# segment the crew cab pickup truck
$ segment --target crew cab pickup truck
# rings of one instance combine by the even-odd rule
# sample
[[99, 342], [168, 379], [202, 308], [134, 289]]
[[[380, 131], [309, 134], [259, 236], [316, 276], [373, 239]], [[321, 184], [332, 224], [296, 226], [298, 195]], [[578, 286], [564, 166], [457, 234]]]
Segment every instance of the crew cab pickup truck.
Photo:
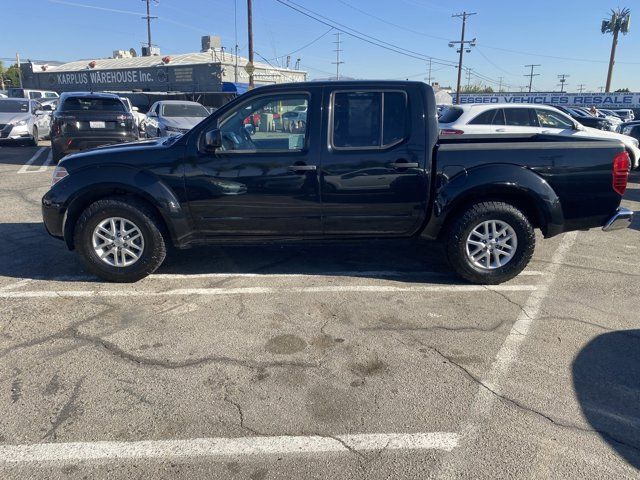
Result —
[[[543, 135], [462, 135], [439, 139], [434, 94], [430, 86], [415, 82], [353, 82], [312, 82], [259, 87], [228, 103], [183, 135], [99, 148], [66, 156], [53, 173], [52, 186], [42, 199], [43, 220], [50, 235], [64, 239], [67, 248], [77, 250], [87, 269], [106, 281], [135, 282], [156, 270], [163, 262], [169, 244], [182, 249], [195, 244], [231, 244], [317, 240], [337, 242], [354, 239], [398, 239], [421, 236], [442, 240], [452, 268], [467, 281], [494, 285], [512, 278], [524, 269], [533, 254], [536, 228], [547, 238], [571, 230], [601, 227], [610, 231], [630, 225], [634, 212], [619, 207], [631, 165], [624, 146], [616, 141]], [[286, 114], [304, 111], [305, 116]]]

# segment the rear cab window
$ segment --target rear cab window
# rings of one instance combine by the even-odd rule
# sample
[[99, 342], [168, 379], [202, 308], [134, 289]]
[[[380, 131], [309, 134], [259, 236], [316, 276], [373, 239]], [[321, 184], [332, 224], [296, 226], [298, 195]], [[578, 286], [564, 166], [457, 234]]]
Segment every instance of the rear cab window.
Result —
[[337, 91], [332, 94], [332, 118], [330, 124], [330, 143], [332, 148], [337, 150], [358, 149], [378, 149], [387, 148], [403, 141], [407, 137], [408, 113], [407, 95], [404, 91], [386, 90], [374, 91]]

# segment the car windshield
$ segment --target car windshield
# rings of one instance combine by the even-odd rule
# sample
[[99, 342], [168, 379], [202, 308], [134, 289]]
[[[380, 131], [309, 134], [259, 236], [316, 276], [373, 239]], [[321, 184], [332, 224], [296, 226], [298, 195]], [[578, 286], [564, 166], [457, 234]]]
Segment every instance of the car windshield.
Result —
[[169, 117], [207, 117], [209, 113], [206, 108], [199, 104], [181, 103], [175, 104], [165, 104], [162, 108], [162, 116]]
[[1, 100], [0, 101], [0, 113], [25, 113], [29, 112], [29, 103], [30, 102], [26, 101]]
[[119, 99], [113, 98], [103, 98], [81, 97], [70, 97], [65, 100], [61, 108], [62, 111], [116, 111], [125, 112], [126, 110], [124, 104]]

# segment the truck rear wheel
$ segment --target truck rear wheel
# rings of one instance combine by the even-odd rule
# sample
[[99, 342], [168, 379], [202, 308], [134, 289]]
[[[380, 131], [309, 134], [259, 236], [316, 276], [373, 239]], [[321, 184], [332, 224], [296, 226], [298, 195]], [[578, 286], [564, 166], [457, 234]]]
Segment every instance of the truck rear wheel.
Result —
[[135, 282], [154, 272], [162, 263], [166, 255], [166, 247], [155, 212], [144, 203], [129, 199], [109, 198], [94, 202], [80, 216], [75, 229], [74, 242], [86, 268], [92, 273], [105, 280], [115, 282]]
[[449, 262], [459, 275], [472, 283], [485, 284], [498, 284], [514, 278], [528, 265], [535, 247], [535, 232], [528, 218], [518, 209], [512, 205], [502, 202], [481, 202], [473, 205], [463, 212], [461, 216], [452, 223], [446, 234], [446, 251]]

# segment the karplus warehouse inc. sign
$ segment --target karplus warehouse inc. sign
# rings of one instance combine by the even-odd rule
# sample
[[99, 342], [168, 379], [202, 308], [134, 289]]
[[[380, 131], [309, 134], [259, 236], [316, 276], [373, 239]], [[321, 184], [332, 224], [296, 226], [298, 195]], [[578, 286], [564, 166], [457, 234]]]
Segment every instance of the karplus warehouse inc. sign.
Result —
[[501, 103], [526, 104], [536, 104], [557, 105], [611, 108], [640, 108], [640, 93], [635, 92], [631, 93], [593, 93], [585, 94], [579, 93], [538, 92], [534, 93], [506, 93], [484, 94], [460, 94], [460, 104], [480, 103], [484, 104]]

